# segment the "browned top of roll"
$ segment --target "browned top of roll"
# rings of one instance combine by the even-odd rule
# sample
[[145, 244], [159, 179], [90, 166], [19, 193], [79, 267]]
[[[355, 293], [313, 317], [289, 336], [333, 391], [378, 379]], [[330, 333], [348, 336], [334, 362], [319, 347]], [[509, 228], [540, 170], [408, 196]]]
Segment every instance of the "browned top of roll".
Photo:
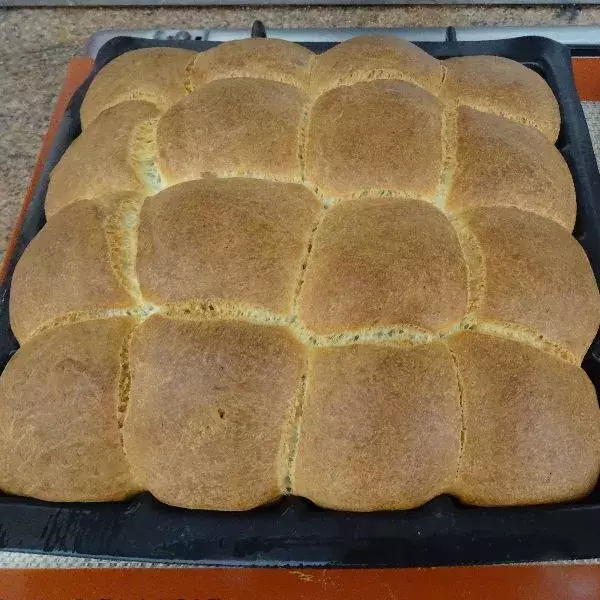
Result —
[[63, 326], [38, 336], [18, 350], [6, 367], [0, 379], [0, 489], [11, 494], [30, 496], [49, 501], [107, 501], [124, 499], [140, 489], [133, 481], [121, 444], [118, 417], [120, 402], [121, 348], [134, 323], [129, 319], [108, 319]]
[[283, 451], [304, 361], [304, 348], [283, 327], [268, 327], [233, 321], [204, 322], [178, 321], [156, 316], [147, 320], [134, 334], [132, 352], [132, 398], [124, 429], [125, 449], [135, 475], [159, 500], [178, 506], [219, 510], [244, 510], [276, 499], [283, 492]]

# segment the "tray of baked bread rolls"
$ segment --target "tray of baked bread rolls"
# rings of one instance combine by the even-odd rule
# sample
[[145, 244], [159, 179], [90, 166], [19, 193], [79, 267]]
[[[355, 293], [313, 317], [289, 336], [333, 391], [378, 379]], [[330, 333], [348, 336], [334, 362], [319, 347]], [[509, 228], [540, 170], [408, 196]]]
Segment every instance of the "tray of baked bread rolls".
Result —
[[596, 487], [600, 462], [600, 432], [598, 346], [600, 251], [600, 180], [565, 47], [544, 38], [412, 44], [391, 36], [364, 36], [338, 44], [295, 44], [274, 39], [252, 39], [223, 43], [115, 38], [100, 51], [91, 77], [75, 95], [54, 138], [54, 147], [24, 220], [1, 294], [0, 462], [0, 546], [4, 549], [221, 565], [401, 566], [517, 562], [600, 557], [600, 493]]

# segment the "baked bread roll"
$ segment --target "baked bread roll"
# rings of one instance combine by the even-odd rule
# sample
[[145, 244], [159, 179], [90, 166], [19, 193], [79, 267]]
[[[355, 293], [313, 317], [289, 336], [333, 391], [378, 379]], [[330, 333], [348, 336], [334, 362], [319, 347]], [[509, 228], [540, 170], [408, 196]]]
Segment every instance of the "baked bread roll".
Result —
[[598, 475], [597, 449], [600, 442], [600, 430], [597, 417], [598, 405], [595, 390], [584, 372], [579, 368], [528, 345], [495, 336], [466, 332], [455, 336], [448, 342], [459, 371], [465, 432], [458, 477], [452, 491], [468, 503], [487, 506], [529, 504], [572, 500], [584, 496], [595, 483]]
[[22, 345], [0, 379], [0, 490], [51, 500], [118, 500], [144, 489], [176, 507], [242, 511], [294, 493], [330, 509], [361, 511], [408, 509], [448, 492], [470, 504], [490, 506], [560, 502], [580, 498], [594, 487], [600, 468], [600, 416], [595, 391], [579, 365], [599, 326], [599, 290], [584, 252], [571, 235], [577, 211], [570, 171], [554, 145], [560, 126], [559, 106], [544, 80], [532, 70], [500, 57], [471, 57], [438, 61], [413, 45], [390, 36], [364, 36], [340, 44], [321, 55], [280, 40], [245, 40], [223, 44], [204, 53], [166, 49], [141, 50], [121, 56], [98, 73], [81, 107], [84, 130], [53, 171], [46, 201], [47, 223], [15, 269], [10, 301], [12, 326]]
[[415, 507], [448, 490], [454, 484], [459, 462], [461, 427], [460, 396], [453, 360], [444, 342], [412, 346], [408, 344], [360, 344], [339, 348], [320, 348], [312, 352], [309, 363], [299, 445], [292, 482], [292, 491], [328, 508], [360, 511], [405, 509]]
[[120, 430], [125, 408], [122, 401], [127, 385], [123, 361], [123, 349], [135, 324], [132, 318], [108, 318], [103, 320], [93, 320], [60, 326], [37, 336], [18, 350], [4, 370], [0, 382], [0, 477], [3, 492], [54, 501], [106, 501], [126, 499], [141, 489], [135, 482], [123, 450]]
[[286, 447], [301, 375], [304, 368], [306, 349], [286, 328], [223, 320], [197, 322], [152, 316], [135, 331], [131, 349], [131, 403], [124, 429], [125, 451], [135, 477], [160, 500], [178, 506], [219, 510], [243, 510], [275, 500], [284, 492], [286, 481]]

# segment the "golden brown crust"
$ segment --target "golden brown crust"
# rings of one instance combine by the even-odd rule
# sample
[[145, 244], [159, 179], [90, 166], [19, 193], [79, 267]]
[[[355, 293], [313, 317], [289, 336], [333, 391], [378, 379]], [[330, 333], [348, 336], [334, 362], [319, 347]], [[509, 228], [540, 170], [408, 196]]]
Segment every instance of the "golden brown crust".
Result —
[[177, 506], [218, 510], [244, 510], [275, 500], [282, 492], [283, 447], [304, 362], [305, 350], [285, 328], [254, 325], [242, 322], [200, 322], [178, 321], [154, 315], [135, 332], [132, 348], [132, 386], [130, 406], [124, 427], [125, 448], [134, 473], [159, 500]]
[[67, 207], [50, 220], [26, 249], [15, 269], [11, 285], [10, 317], [12, 330], [22, 344], [41, 326], [70, 312], [130, 307], [134, 302], [119, 282], [110, 262], [110, 250], [105, 230], [107, 216], [103, 209], [91, 202], [84, 201]]
[[450, 338], [450, 346], [456, 357], [461, 380], [465, 429], [465, 441], [455, 493], [467, 503], [483, 506], [534, 504], [572, 500], [583, 496], [591, 490], [597, 479], [600, 468], [600, 414], [594, 388], [584, 372], [578, 367], [570, 365], [532, 347], [500, 338], [472, 333], [463, 333]]
[[188, 182], [174, 186], [147, 200], [142, 211], [139, 235], [137, 269], [142, 292], [145, 298], [157, 304], [195, 300], [219, 299], [259, 306], [283, 313], [290, 313], [303, 258], [315, 216], [321, 204], [305, 187], [295, 184], [281, 184], [259, 180], [231, 178]]
[[10, 494], [23, 495], [51, 501], [107, 501], [124, 499], [140, 489], [133, 481], [122, 449], [117, 414], [119, 402], [120, 349], [133, 324], [133, 320], [125, 318], [93, 321], [61, 327], [38, 336], [20, 348], [7, 365], [0, 379], [0, 489]]
[[530, 125], [543, 133], [553, 143], [557, 140], [560, 126], [560, 114], [558, 104], [552, 91], [540, 75], [521, 64], [505, 58], [494, 56], [474, 56], [445, 59], [446, 74], [444, 90], [449, 97], [457, 98], [460, 103], [482, 111], [495, 114], [519, 123]]
[[515, 209], [491, 208], [470, 211], [464, 215], [469, 229], [474, 233], [483, 254], [485, 273], [484, 293], [477, 315], [479, 320], [501, 323], [513, 323], [533, 330], [549, 341], [559, 344], [581, 359], [595, 336], [600, 322], [600, 299], [596, 282], [584, 251], [574, 238], [560, 226], [545, 218]]
[[189, 85], [193, 89], [217, 79], [240, 77], [248, 77], [282, 82], [308, 89], [310, 62], [314, 55], [311, 51], [300, 45], [273, 38], [236, 40], [220, 45], [198, 54], [189, 70]]
[[394, 80], [383, 80], [346, 86], [334, 89], [320, 96], [311, 111], [306, 154], [306, 179], [327, 198], [336, 198], [366, 189], [388, 189], [410, 197], [434, 197], [439, 179], [442, 157], [441, 134], [441, 109], [438, 99], [417, 86]]
[[393, 35], [365, 35], [352, 38], [337, 45], [315, 58], [312, 68], [311, 87], [316, 94], [331, 88], [363, 81], [377, 79], [396, 79], [416, 84], [434, 94], [439, 93], [442, 80], [442, 67], [440, 61], [432, 57], [416, 46]]
[[432, 205], [422, 202], [368, 197], [364, 199], [348, 201], [328, 210], [315, 238], [299, 301], [299, 315], [302, 322], [319, 333], [333, 333], [337, 331], [404, 324], [436, 331], [446, 330], [463, 317], [466, 311], [467, 293], [466, 269], [456, 234], [446, 217]]
[[565, 227], [569, 232], [573, 230], [576, 213], [575, 191], [570, 172], [562, 156], [553, 144], [545, 137], [533, 128], [525, 128], [504, 118], [462, 107], [459, 111], [456, 169], [452, 186], [447, 202], [447, 207], [455, 212], [471, 208], [494, 206], [512, 206], [548, 217]]
[[134, 137], [136, 128], [158, 117], [159, 113], [153, 104], [140, 101], [131, 101], [122, 103], [103, 112], [69, 147], [52, 172], [45, 202], [46, 217], [50, 218], [64, 207], [74, 202], [87, 199], [95, 199], [112, 193], [133, 192], [143, 193], [147, 188], [134, 167], [131, 144]]
[[94, 78], [83, 100], [80, 111], [82, 128], [86, 129], [103, 111], [122, 102], [133, 100], [141, 100], [154, 104], [159, 111], [163, 112], [187, 93], [185, 85], [186, 79], [186, 68], [198, 53], [189, 50], [174, 48], [148, 48], [128, 52], [119, 56], [106, 65]]
[[413, 348], [363, 345], [337, 349], [315, 350], [312, 355], [302, 420], [299, 451], [297, 456], [293, 492], [309, 498], [321, 506], [342, 510], [365, 511], [405, 509], [420, 505], [450, 488], [456, 475], [460, 443], [460, 412], [458, 388], [453, 363], [445, 344], [437, 343]]
[[272, 81], [244, 78], [218, 80], [199, 88], [170, 109], [160, 120], [158, 128], [158, 163], [169, 185], [189, 180], [198, 179], [210, 174], [222, 177], [249, 176], [256, 175], [284, 181], [300, 182], [300, 166], [297, 147], [300, 125], [307, 96], [294, 86]]

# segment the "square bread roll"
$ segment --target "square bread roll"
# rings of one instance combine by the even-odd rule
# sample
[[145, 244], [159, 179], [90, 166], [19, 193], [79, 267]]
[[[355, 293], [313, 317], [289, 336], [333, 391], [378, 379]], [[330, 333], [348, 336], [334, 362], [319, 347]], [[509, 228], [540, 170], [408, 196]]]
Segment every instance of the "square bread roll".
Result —
[[464, 221], [475, 237], [482, 257], [482, 271], [480, 275], [483, 285], [476, 310], [477, 320], [484, 324], [505, 325], [524, 333], [531, 332], [555, 346], [557, 352], [565, 351], [573, 356], [573, 361], [580, 363], [595, 335], [598, 325], [597, 287], [590, 265], [582, 248], [570, 234], [551, 220], [514, 208], [474, 209], [464, 214]]
[[209, 175], [221, 177], [255, 176], [282, 181], [301, 182], [298, 140], [308, 96], [296, 86], [273, 81], [250, 78], [219, 79], [199, 87], [167, 111], [160, 120], [157, 133], [158, 165], [168, 185], [201, 178]]
[[60, 326], [39, 335], [19, 349], [6, 366], [0, 379], [0, 480], [3, 491], [9, 494], [31, 496], [44, 500], [70, 502], [122, 500], [141, 490], [135, 482], [123, 450], [120, 429], [124, 407], [121, 403], [121, 392], [126, 383], [123, 370], [123, 348], [135, 324], [132, 318], [116, 318], [81, 322]]
[[325, 198], [334, 201], [363, 190], [380, 189], [389, 190], [409, 198], [432, 198], [436, 193], [442, 161], [441, 110], [440, 101], [421, 87], [398, 80], [376, 80], [332, 89], [317, 98], [311, 110], [306, 145], [306, 179], [314, 185]]
[[135, 331], [131, 351], [131, 403], [124, 428], [125, 451], [135, 477], [160, 500], [169, 504], [191, 508], [243, 510], [276, 500], [284, 491], [286, 467], [285, 448], [305, 360], [306, 349], [283, 327], [258, 325], [233, 321], [185, 321], [152, 316]]
[[14, 271], [11, 286], [12, 297], [19, 299], [10, 303], [10, 324], [16, 337], [21, 344], [43, 330], [68, 322], [101, 315], [103, 311], [132, 308], [136, 303], [136, 290], [125, 254], [127, 229], [121, 228], [120, 212], [116, 208], [141, 201], [137, 196], [116, 195], [95, 202], [86, 200], [67, 206], [47, 223], [25, 250]]
[[462, 393], [464, 428], [464, 441], [455, 493], [467, 503], [488, 506], [528, 504], [563, 501], [584, 496], [595, 483], [598, 475], [598, 446], [600, 442], [600, 429], [597, 416], [598, 404], [594, 388], [584, 372], [580, 368], [527, 345], [498, 337], [468, 332], [451, 337], [449, 346], [456, 357]]
[[284, 314], [290, 312], [312, 226], [320, 205], [309, 189], [297, 184], [281, 184], [255, 179], [232, 178], [194, 181], [173, 186], [147, 200], [141, 214], [137, 259], [137, 270], [143, 296], [156, 304], [222, 299], [250, 306], [256, 306]]
[[139, 155], [144, 154], [147, 138], [157, 126], [159, 113], [152, 103], [141, 101], [128, 101], [118, 104], [103, 112], [69, 147], [51, 174], [45, 204], [46, 217], [49, 219], [69, 204], [84, 200], [93, 200], [108, 195], [126, 192], [144, 194], [153, 190], [156, 184], [147, 174], [146, 158]]
[[390, 344], [365, 344], [342, 348], [318, 349], [312, 353], [309, 362], [299, 446], [292, 483], [292, 491], [328, 508], [360, 511], [405, 509], [420, 505], [453, 487], [456, 476], [460, 449], [461, 423], [459, 390], [453, 361], [445, 343], [438, 342], [414, 347]]
[[177, 48], [158, 47], [132, 51], [115, 58], [93, 79], [81, 105], [81, 116], [82, 128], [87, 128], [103, 112], [111, 107], [129, 100], [141, 100], [155, 105], [156, 109], [163, 112], [187, 94], [187, 74], [192, 62], [197, 56], [196, 52]]
[[0, 377], [0, 490], [50, 500], [84, 501], [117, 500], [143, 490], [176, 507], [243, 511], [294, 493], [330, 509], [361, 511], [409, 509], [447, 492], [470, 504], [490, 506], [560, 502], [581, 498], [594, 487], [600, 470], [600, 415], [595, 390], [579, 366], [600, 324], [600, 295], [588, 258], [571, 234], [576, 216], [575, 190], [569, 169], [554, 144], [560, 128], [560, 111], [551, 89], [535, 71], [505, 58], [484, 56], [439, 60], [395, 36], [361, 36], [319, 54], [283, 40], [236, 40], [203, 52], [156, 48], [127, 53], [107, 65], [94, 79], [82, 107], [83, 131], [54, 168], [46, 200], [48, 222], [25, 252], [14, 274], [10, 300], [11, 325], [22, 346]]
[[533, 128], [525, 128], [504, 118], [480, 112], [467, 107], [460, 107], [458, 115], [458, 136], [456, 152], [456, 169], [446, 206], [455, 213], [472, 208], [498, 206], [513, 207], [539, 214], [555, 221], [571, 232], [574, 226], [576, 214], [576, 203], [574, 186], [568, 167], [559, 151], [541, 134]]
[[310, 329], [324, 334], [378, 327], [389, 327], [402, 324], [426, 331], [446, 331], [466, 314], [467, 307], [467, 272], [456, 232], [444, 214], [428, 202], [404, 201], [391, 198], [368, 197], [345, 202], [327, 210], [314, 241], [298, 305], [299, 318]]

